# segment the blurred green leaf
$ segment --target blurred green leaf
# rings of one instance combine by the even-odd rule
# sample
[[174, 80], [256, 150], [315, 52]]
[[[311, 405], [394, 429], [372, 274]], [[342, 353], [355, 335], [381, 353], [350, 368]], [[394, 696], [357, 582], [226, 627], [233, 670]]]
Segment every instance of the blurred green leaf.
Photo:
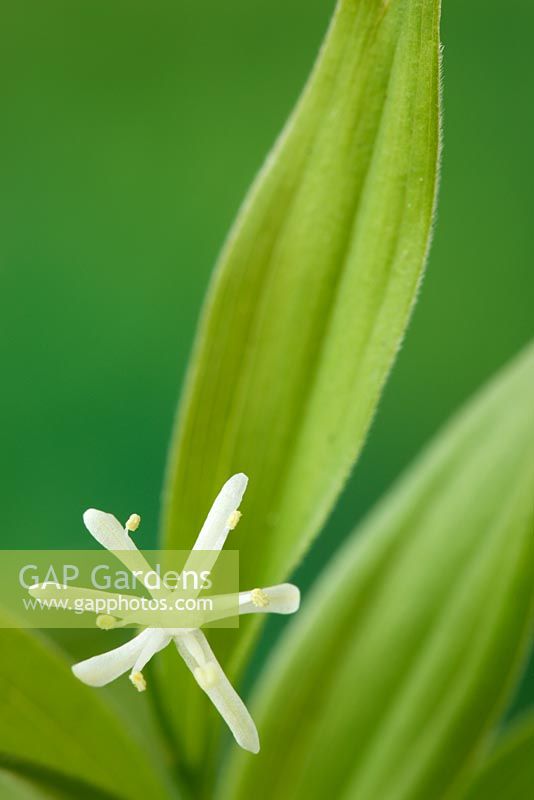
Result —
[[[143, 749], [97, 693], [76, 680], [62, 656], [43, 640], [25, 631], [7, 629], [2, 632], [3, 656], [0, 663], [0, 682], [2, 686], [0, 705], [0, 765], [30, 774], [40, 769], [49, 770], [53, 783], [53, 773], [92, 785], [113, 795], [131, 800], [148, 797], [166, 798], [170, 796], [162, 778], [155, 770]], [[99, 797], [95, 788], [90, 797]]]
[[534, 386], [534, 348], [530, 348], [496, 379], [455, 419], [343, 548], [287, 631], [257, 690], [252, 708], [263, 748], [257, 760], [234, 754], [220, 797], [236, 800], [249, 797], [336, 798], [366, 800], [425, 800], [444, 797], [484, 739], [510, 691], [525, 655], [532, 624], [534, 599], [534, 418], [531, 411]]
[[530, 714], [500, 737], [487, 757], [482, 763], [465, 795], [462, 794], [462, 800], [519, 800], [527, 800], [534, 795], [534, 714]]
[[[10, 770], [0, 770], [0, 797], [4, 800], [73, 800], [120, 800], [119, 795], [99, 790], [92, 784], [83, 783], [75, 779], [67, 778], [63, 775], [31, 766], [10, 761]], [[19, 768], [22, 774], [16, 773]]]
[[56, 800], [54, 794], [45, 789], [41, 789], [37, 787], [31, 782], [17, 775], [1, 770], [0, 771], [0, 796], [5, 800]]
[[[243, 587], [269, 584], [283, 578], [294, 567], [323, 524], [362, 445], [384, 383], [404, 333], [420, 281], [429, 242], [437, 182], [439, 139], [439, 0], [340, 0], [316, 67], [292, 117], [246, 201], [222, 253], [203, 314], [170, 455], [164, 499], [163, 542], [168, 548], [190, 547], [218, 490], [233, 472], [244, 471], [251, 479], [238, 536]], [[187, 692], [166, 656], [165, 691], [183, 708]], [[199, 712], [189, 707], [187, 747], [200, 760]], [[233, 646], [234, 637], [219, 637], [218, 653]], [[206, 707], [203, 697], [192, 702]]]

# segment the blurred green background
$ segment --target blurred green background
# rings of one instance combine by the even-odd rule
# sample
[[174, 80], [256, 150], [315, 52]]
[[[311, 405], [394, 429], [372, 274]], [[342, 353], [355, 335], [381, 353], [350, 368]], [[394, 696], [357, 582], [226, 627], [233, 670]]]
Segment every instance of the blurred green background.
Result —
[[[143, 515], [141, 542], [148, 547], [155, 545], [159, 501], [168, 437], [201, 302], [217, 252], [247, 188], [300, 91], [326, 27], [335, 0], [210, 0], [3, 0], [0, 34], [1, 108], [1, 277], [2, 451], [1, 476], [3, 547], [87, 547], [80, 513], [91, 505], [125, 516], [134, 511]], [[534, 117], [531, 94], [531, 43], [534, 8], [528, 1], [445, 0], [443, 12], [445, 137], [441, 192], [435, 239], [419, 303], [363, 455], [327, 530], [296, 576], [305, 588], [343, 537], [453, 411], [532, 336], [534, 246], [529, 225]], [[534, 669], [524, 683], [519, 705], [534, 695]]]

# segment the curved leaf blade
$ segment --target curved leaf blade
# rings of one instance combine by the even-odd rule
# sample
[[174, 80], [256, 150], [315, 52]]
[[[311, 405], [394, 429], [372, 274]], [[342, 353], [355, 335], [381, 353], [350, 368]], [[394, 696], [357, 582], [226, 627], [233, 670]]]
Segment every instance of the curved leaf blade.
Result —
[[534, 420], [530, 403], [534, 387], [534, 348], [530, 349], [494, 382], [451, 424], [345, 546], [286, 633], [257, 691], [254, 710], [263, 750], [257, 761], [234, 755], [220, 797], [239, 800], [253, 793], [259, 799], [279, 793], [294, 798], [334, 796], [348, 800], [419, 800], [443, 796], [460, 779], [474, 752], [483, 742], [522, 664], [532, 627], [534, 604]]
[[70, 800], [74, 797], [78, 800], [119, 800], [119, 796], [97, 788], [94, 784], [87, 784], [74, 779], [67, 778], [63, 775], [14, 760], [9, 760], [9, 770], [6, 763], [0, 771], [0, 796], [6, 800]]
[[25, 631], [5, 629], [2, 633], [3, 657], [0, 662], [0, 681], [2, 688], [0, 703], [0, 765], [30, 774], [41, 769], [87, 783], [115, 796], [129, 799], [151, 797], [164, 799], [170, 796], [164, 780], [154, 767], [141, 746], [97, 693], [76, 680], [64, 658], [43, 640]]
[[0, 795], [7, 800], [56, 800], [53, 794], [46, 790], [35, 786], [30, 782], [16, 775], [0, 770]]
[[[422, 274], [429, 243], [436, 194], [439, 146], [439, 0], [340, 0], [313, 73], [294, 112], [247, 198], [221, 255], [203, 314], [169, 456], [163, 507], [162, 544], [173, 549], [190, 547], [218, 490], [232, 473], [244, 471], [250, 478], [242, 521], [229, 546], [239, 547], [242, 586], [263, 586], [282, 581], [297, 563], [327, 517], [362, 446], [381, 391], [406, 328]], [[166, 701], [180, 705], [188, 721], [188, 734], [181, 744], [190, 761], [205, 765], [206, 716], [216, 720], [204, 697], [188, 693], [188, 676], [181, 677], [169, 653], [163, 655], [159, 669]], [[234, 675], [243, 660], [258, 622], [245, 621], [239, 637], [213, 635], [217, 655]], [[183, 738], [169, 715], [178, 741]]]
[[241, 570], [243, 583], [266, 584], [289, 573], [324, 522], [361, 447], [383, 385], [404, 332], [420, 280], [429, 241], [437, 177], [439, 113], [438, 0], [341, 0], [319, 59], [296, 110], [248, 197], [220, 258], [201, 323], [170, 457], [164, 500], [163, 541], [168, 547], [190, 546], [216, 493], [229, 475], [244, 470], [251, 478], [242, 525], [244, 534], [248, 519], [263, 530], [261, 560], [254, 545], [241, 542]]

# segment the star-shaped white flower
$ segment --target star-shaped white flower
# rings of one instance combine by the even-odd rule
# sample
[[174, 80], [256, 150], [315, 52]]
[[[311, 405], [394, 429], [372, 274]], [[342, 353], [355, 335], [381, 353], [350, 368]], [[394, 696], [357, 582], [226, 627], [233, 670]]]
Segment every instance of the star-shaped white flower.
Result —
[[[139, 691], [145, 690], [146, 684], [142, 671], [154, 654], [173, 642], [202, 690], [206, 693], [224, 719], [241, 747], [254, 753], [259, 752], [259, 739], [255, 725], [245, 705], [229, 681], [217, 660], [203, 632], [198, 628], [159, 628], [147, 627], [129, 642], [117, 648], [74, 665], [72, 669], [75, 676], [90, 686], [99, 687], [107, 684], [128, 671], [132, 682]], [[240, 517], [238, 509], [247, 486], [248, 478], [243, 474], [237, 474], [228, 480], [217, 497], [199, 534], [193, 549], [214, 552], [214, 561], [224, 545], [228, 534], [236, 525]], [[130, 537], [130, 532], [136, 529], [139, 523], [137, 515], [131, 516], [124, 528], [113, 515], [91, 509], [84, 513], [84, 522], [89, 531], [102, 546], [111, 551], [130, 569], [138, 566], [143, 574], [151, 569]], [[270, 612], [285, 614], [294, 613], [299, 608], [300, 596], [299, 589], [289, 583], [275, 586], [238, 593], [238, 614]]]

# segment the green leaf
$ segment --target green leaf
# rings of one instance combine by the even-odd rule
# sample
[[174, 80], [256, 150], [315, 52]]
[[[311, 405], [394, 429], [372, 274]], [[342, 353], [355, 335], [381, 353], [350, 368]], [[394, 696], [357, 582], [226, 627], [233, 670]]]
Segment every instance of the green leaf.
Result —
[[5, 800], [56, 800], [54, 794], [45, 789], [41, 789], [37, 787], [31, 782], [19, 776], [0, 770], [0, 796]]
[[[404, 333], [417, 292], [428, 247], [436, 194], [439, 142], [439, 0], [340, 0], [317, 64], [292, 117], [247, 198], [222, 253], [203, 314], [171, 450], [164, 498], [163, 541], [168, 548], [190, 547], [215, 496], [230, 474], [242, 471], [250, 476], [242, 523], [232, 543], [240, 549], [242, 586], [251, 587], [276, 582], [292, 570], [324, 523], [363, 444], [384, 383]], [[170, 666], [163, 683], [182, 707], [186, 690], [176, 682], [178, 674]], [[195, 749], [197, 711], [188, 710], [188, 749]], [[235, 640], [219, 636], [218, 654]]]
[[[10, 762], [11, 770], [0, 770], [0, 797], [4, 800], [71, 800], [75, 798], [79, 800], [119, 800], [119, 795], [106, 792], [98, 789], [92, 784], [83, 783], [56, 773], [13, 761]], [[19, 769], [21, 774], [16, 773]]]
[[342, 549], [289, 627], [256, 692], [252, 708], [263, 748], [257, 760], [234, 754], [221, 794], [222, 798], [335, 797], [344, 800], [425, 800], [443, 797], [459, 778], [495, 720], [523, 662], [532, 626], [534, 603], [534, 417], [531, 410], [534, 387], [534, 348], [528, 350], [496, 379], [447, 428]]
[[[2, 689], [0, 704], [0, 766], [31, 774], [42, 769], [58, 775], [95, 786], [114, 796], [141, 800], [147, 797], [166, 798], [170, 796], [163, 779], [154, 768], [142, 747], [98, 694], [75, 679], [63, 657], [43, 640], [25, 631], [7, 629], [1, 632], [3, 653], [0, 663], [0, 682]], [[95, 789], [90, 797], [99, 797]]]
[[534, 715], [530, 714], [503, 734], [497, 741], [493, 749], [482, 763], [462, 800], [526, 800], [532, 796], [534, 784]]
[[295, 564], [324, 521], [363, 442], [383, 384], [401, 340], [416, 293], [428, 245], [436, 185], [438, 142], [438, 3], [434, 0], [345, 0], [339, 4], [326, 44], [298, 107], [245, 204], [221, 256], [202, 319], [170, 459], [164, 511], [164, 543], [175, 548], [192, 543], [218, 490], [233, 472], [244, 471], [251, 477], [242, 537], [259, 527], [263, 534], [260, 560], [257, 545], [242, 548], [242, 576], [253, 582], [286, 574]]

